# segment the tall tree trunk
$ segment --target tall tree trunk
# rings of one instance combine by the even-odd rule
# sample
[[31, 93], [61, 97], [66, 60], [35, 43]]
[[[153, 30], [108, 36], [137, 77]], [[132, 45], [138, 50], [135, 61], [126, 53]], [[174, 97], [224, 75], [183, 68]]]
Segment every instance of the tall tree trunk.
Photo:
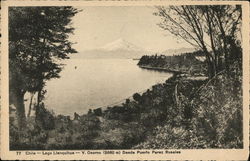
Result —
[[16, 109], [16, 113], [18, 125], [19, 130], [23, 130], [26, 126], [26, 120], [25, 111], [24, 100], [24, 96], [25, 92], [20, 91], [17, 91], [13, 92], [13, 97], [14, 95], [13, 102], [13, 103]]
[[221, 32], [221, 35], [223, 43], [223, 50], [224, 50], [223, 52], [225, 61], [223, 65], [227, 72], [231, 72], [229, 70], [229, 64], [230, 66], [229, 62], [229, 58], [228, 54], [230, 54], [227, 48], [228, 43], [227, 42], [225, 30], [224, 31], [223, 25], [221, 20], [220, 17], [222, 16], [217, 14], [219, 13], [214, 14], [217, 16], [218, 24], [219, 24], [219, 28]]
[[39, 90], [37, 96], [37, 105], [38, 107], [41, 101], [41, 90]]
[[39, 90], [37, 96], [37, 104], [35, 110], [35, 115], [37, 116], [38, 109], [41, 102], [41, 90]]
[[212, 21], [214, 20], [210, 19], [210, 17], [208, 9], [207, 9], [206, 13], [207, 17], [206, 16], [208, 27], [209, 32], [208, 34], [210, 38], [210, 41], [212, 50], [214, 57], [212, 62], [213, 68], [213, 75], [215, 75], [219, 72], [218, 65], [218, 60], [219, 54], [215, 46], [215, 39], [213, 34], [215, 31], [212, 26]]
[[212, 56], [212, 54], [211, 56], [207, 49], [205, 45], [203, 45], [203, 49], [202, 50], [204, 51], [206, 58], [208, 70], [208, 74], [209, 78], [211, 78], [215, 76], [216, 72], [215, 71], [215, 67], [214, 62]]
[[35, 93], [33, 92], [32, 91], [31, 95], [29, 107], [29, 111], [28, 112], [27, 117], [30, 117], [32, 106], [33, 98]]
[[209, 78], [211, 78], [215, 76], [216, 75], [214, 62], [210, 61], [208, 61], [207, 64], [208, 70], [208, 74]]

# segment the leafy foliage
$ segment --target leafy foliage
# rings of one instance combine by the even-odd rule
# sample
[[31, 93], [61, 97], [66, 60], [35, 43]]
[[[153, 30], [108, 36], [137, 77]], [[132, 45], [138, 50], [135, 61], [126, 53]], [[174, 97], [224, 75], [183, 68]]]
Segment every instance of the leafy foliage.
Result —
[[[208, 73], [210, 78], [212, 77], [224, 69], [228, 71], [231, 59], [233, 54], [230, 48], [236, 45], [236, 41], [240, 42], [240, 38], [242, 18], [242, 13], [241, 6], [237, 5], [183, 5], [179, 6], [158, 6], [155, 15], [160, 17], [162, 20], [162, 22], [158, 24], [160, 28], [169, 32], [179, 38], [184, 40], [196, 48], [202, 50], [206, 56], [206, 60], [209, 72]], [[237, 53], [238, 57], [242, 54]]]
[[69, 34], [73, 33], [73, 28], [69, 26], [71, 19], [77, 12], [77, 10], [71, 7], [10, 7], [9, 14], [9, 36], [10, 50], [9, 54], [11, 71], [10, 82], [12, 88], [18, 87], [25, 91], [36, 91], [42, 84], [36, 81], [42, 79], [47, 80], [52, 78], [59, 77], [59, 73], [61, 70], [61, 66], [53, 60], [58, 59], [63, 59], [68, 58], [67, 54], [77, 52], [71, 48], [72, 43], [68, 41]]
[[[158, 149], [175, 148], [180, 148], [184, 149], [191, 148], [243, 148], [243, 126], [242, 105], [241, 72], [238, 72], [231, 75], [223, 74], [219, 75], [204, 83], [199, 82], [192, 84], [186, 82], [179, 82], [182, 84], [179, 88], [179, 100], [180, 102], [178, 108], [172, 115], [176, 113], [175, 117], [168, 120], [165, 124], [154, 129], [153, 134], [148, 137], [145, 142], [133, 147], [136, 148], [153, 148]], [[236, 64], [231, 67], [232, 72], [240, 68]], [[200, 87], [190, 91], [186, 90], [198, 85], [200, 83]]]
[[24, 95], [27, 91], [33, 93], [38, 92], [38, 105], [41, 101], [41, 92], [47, 80], [54, 78], [58, 78], [59, 74], [62, 69], [62, 65], [56, 61], [68, 58], [67, 54], [76, 53], [76, 51], [71, 47], [72, 43], [68, 40], [69, 36], [73, 32], [74, 28], [70, 25], [73, 16], [79, 11], [72, 7], [64, 6], [66, 7], [9, 7], [9, 67], [10, 75], [9, 73], [10, 93], [10, 104], [14, 104], [17, 110], [18, 124], [20, 131], [26, 124], [25, 120], [24, 101]]

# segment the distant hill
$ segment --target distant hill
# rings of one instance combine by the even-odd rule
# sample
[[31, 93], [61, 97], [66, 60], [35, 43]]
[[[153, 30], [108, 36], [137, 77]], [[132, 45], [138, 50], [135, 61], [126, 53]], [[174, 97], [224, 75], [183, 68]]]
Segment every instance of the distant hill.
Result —
[[190, 53], [196, 51], [196, 49], [192, 48], [188, 48], [182, 47], [184, 48], [174, 49], [169, 49], [162, 52], [159, 52], [159, 54], [170, 56], [175, 55], [177, 55], [185, 53]]

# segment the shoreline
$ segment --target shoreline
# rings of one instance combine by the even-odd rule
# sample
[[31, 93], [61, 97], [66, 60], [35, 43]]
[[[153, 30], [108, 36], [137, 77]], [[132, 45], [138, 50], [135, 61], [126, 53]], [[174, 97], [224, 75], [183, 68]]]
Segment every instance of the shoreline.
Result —
[[154, 67], [141, 65], [137, 65], [141, 68], [144, 69], [153, 70], [162, 71], [169, 72], [175, 74], [183, 74], [184, 72], [176, 70], [166, 69], [168, 68]]
[[[108, 105], [105, 105], [92, 108], [90, 108], [88, 109], [94, 111], [92, 110], [102, 109], [104, 111], [108, 109], [108, 107], [114, 108], [113, 107], [118, 105], [118, 106], [123, 104], [127, 99], [131, 99], [135, 93], [143, 94], [144, 93], [148, 90], [150, 90], [153, 86], [158, 85], [156, 84], [158, 83], [154, 84], [147, 88], [141, 91], [133, 93], [132, 95], [121, 100], [117, 102], [112, 103]], [[143, 69], [159, 71], [168, 72], [166, 73], [171, 73], [172, 75], [168, 78], [166, 80], [165, 79], [163, 83], [168, 80], [181, 74], [186, 73], [184, 72], [179, 71], [175, 70], [171, 70], [166, 68], [157, 67], [153, 67], [141, 65], [136, 65]], [[88, 113], [89, 112], [79, 114], [75, 112], [73, 112], [79, 115], [87, 115]], [[71, 115], [62, 115], [64, 116], [68, 116], [72, 117]], [[73, 120], [75, 118], [72, 118], [72, 119]], [[162, 84], [161, 82], [160, 84]], [[72, 115], [74, 115], [73, 113]]]
[[[114, 108], [113, 107], [121, 105], [128, 99], [133, 100], [133, 95], [137, 93], [140, 94], [142, 94], [146, 92], [152, 88], [152, 87], [157, 85], [158, 84], [160, 83], [155, 83], [157, 84], [153, 84], [147, 88], [141, 91], [136, 92], [131, 95], [130, 96], [116, 102], [112, 103], [108, 105], [99, 106], [91, 108], [88, 109], [90, 110], [94, 111], [92, 110], [102, 109], [104, 111], [108, 109], [108, 107]], [[168, 80], [174, 77], [175, 77], [181, 73], [173, 72], [166, 71], [167, 73], [171, 73], [171, 76], [169, 78], [165, 79], [164, 80], [162, 83], [159, 84], [163, 84]], [[57, 114], [60, 115], [73, 117], [71, 116], [75, 114], [74, 113], [75, 113], [81, 116], [82, 115], [87, 115], [88, 113], [89, 112], [84, 113], [80, 113], [82, 114], [78, 113], [75, 112], [71, 115], [69, 115]], [[159, 69], [154, 69], [157, 70]], [[73, 118], [72, 119], [73, 121]]]

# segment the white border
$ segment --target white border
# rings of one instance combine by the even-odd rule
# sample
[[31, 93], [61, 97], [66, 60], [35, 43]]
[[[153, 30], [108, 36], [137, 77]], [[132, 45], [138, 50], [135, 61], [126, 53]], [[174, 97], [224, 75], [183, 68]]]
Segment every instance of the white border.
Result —
[[[1, 126], [1, 159], [16, 159], [29, 160], [46, 159], [61, 160], [59, 159], [68, 160], [76, 159], [78, 160], [82, 159], [87, 160], [120, 160], [124, 159], [129, 160], [170, 160], [168, 159], [177, 160], [185, 159], [190, 160], [228, 160], [245, 160], [248, 158], [249, 146], [249, 3], [245, 1], [34, 1], [27, 0], [23, 1], [7, 1], [1, 2], [2, 8], [2, 19], [1, 26], [2, 30], [1, 67], [1, 86], [2, 84], [1, 92]], [[153, 155], [155, 154], [147, 155], [97, 155], [84, 155], [80, 154], [70, 155], [53, 155], [49, 156], [41, 155], [17, 155], [16, 151], [9, 151], [9, 119], [8, 115], [9, 111], [8, 96], [8, 24], [8, 7], [11, 6], [78, 6], [141, 6], [167, 5], [193, 5], [226, 4], [237, 4], [242, 5], [243, 15], [243, 65], [243, 99], [244, 137], [244, 149], [210, 149], [200, 150], [196, 149], [186, 150], [180, 150], [181, 154], [167, 154], [159, 155], [161, 154]], [[88, 150], [66, 150], [69, 151], [80, 152]], [[104, 150], [95, 150], [99, 152]], [[21, 153], [27, 152], [25, 150]], [[138, 150], [132, 150], [136, 152]], [[33, 152], [39, 152], [38, 150]]]

